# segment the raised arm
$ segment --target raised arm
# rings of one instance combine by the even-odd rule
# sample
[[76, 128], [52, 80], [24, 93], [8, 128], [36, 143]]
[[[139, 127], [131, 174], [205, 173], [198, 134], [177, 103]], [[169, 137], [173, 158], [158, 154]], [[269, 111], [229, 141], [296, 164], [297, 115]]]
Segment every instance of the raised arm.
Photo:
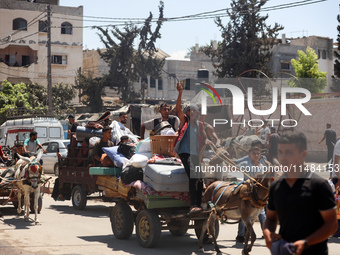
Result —
[[183, 112], [181, 106], [181, 100], [183, 89], [182, 85], [179, 83], [177, 83], [177, 90], [179, 94], [178, 95], [177, 101], [176, 104], [176, 109], [178, 117], [180, 120], [180, 128], [184, 125], [185, 121], [184, 113]]

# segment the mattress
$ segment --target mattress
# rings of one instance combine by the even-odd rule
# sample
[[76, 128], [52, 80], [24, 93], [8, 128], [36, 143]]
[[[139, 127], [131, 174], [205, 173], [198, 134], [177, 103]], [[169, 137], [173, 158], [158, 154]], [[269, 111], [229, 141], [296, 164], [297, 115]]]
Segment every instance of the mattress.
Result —
[[111, 175], [113, 176], [120, 175], [122, 170], [121, 168], [111, 167], [90, 167], [89, 170], [89, 174], [92, 175]]

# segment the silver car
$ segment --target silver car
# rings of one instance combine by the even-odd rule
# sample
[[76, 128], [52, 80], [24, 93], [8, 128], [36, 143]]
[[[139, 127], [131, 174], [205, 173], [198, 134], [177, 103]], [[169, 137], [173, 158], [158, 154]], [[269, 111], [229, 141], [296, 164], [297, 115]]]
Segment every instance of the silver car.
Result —
[[44, 173], [52, 174], [54, 173], [57, 177], [59, 173], [58, 159], [57, 154], [59, 148], [59, 153], [64, 157], [68, 156], [67, 155], [67, 150], [69, 143], [70, 145], [70, 140], [52, 140], [42, 144], [42, 145], [47, 151], [47, 153], [42, 155], [43, 164], [42, 168], [43, 166]]

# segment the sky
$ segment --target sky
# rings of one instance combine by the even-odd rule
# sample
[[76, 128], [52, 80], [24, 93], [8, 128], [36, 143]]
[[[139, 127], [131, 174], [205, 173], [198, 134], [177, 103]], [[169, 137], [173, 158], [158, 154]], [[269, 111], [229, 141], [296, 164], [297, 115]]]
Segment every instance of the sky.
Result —
[[[335, 43], [338, 34], [337, 29], [338, 22], [337, 17], [340, 13], [339, 0], [268, 0], [263, 8], [276, 7], [276, 10], [265, 11], [261, 12], [262, 16], [269, 14], [266, 25], [274, 25], [276, 22], [285, 28], [279, 32], [279, 39], [285, 33], [287, 38], [309, 36], [313, 35], [332, 38]], [[156, 41], [156, 46], [172, 57], [170, 59], [183, 59], [191, 47], [198, 43], [200, 46], [209, 44], [211, 40], [221, 40], [221, 33], [214, 21], [214, 17], [207, 19], [202, 19], [179, 21], [170, 21], [164, 22], [160, 32], [163, 37]], [[84, 16], [89, 16], [111, 18], [139, 18], [146, 19], [151, 11], [156, 19], [159, 13], [158, 8], [159, 0], [127, 0], [123, 1], [113, 0], [60, 0], [60, 5], [64, 6], [77, 7], [82, 5], [84, 9]], [[164, 4], [164, 18], [170, 18], [179, 17], [201, 13], [214, 11], [230, 7], [231, 0], [163, 0]], [[104, 48], [97, 34], [97, 30], [89, 28], [84, 28], [83, 33], [83, 41], [84, 49], [90, 49]], [[114, 24], [106, 19], [101, 19], [84, 17], [84, 26], [103, 25]], [[297, 3], [302, 6], [286, 8], [282, 7], [292, 3]], [[226, 17], [222, 17], [223, 23], [227, 26], [229, 19]], [[217, 13], [225, 14], [225, 11]], [[94, 22], [99, 20], [104, 22]]]

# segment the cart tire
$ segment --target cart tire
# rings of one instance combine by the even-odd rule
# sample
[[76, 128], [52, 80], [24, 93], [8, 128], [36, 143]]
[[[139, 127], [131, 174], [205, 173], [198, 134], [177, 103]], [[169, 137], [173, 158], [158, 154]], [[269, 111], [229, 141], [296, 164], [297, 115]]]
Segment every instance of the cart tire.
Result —
[[81, 186], [77, 185], [72, 190], [71, 196], [72, 202], [73, 207], [78, 210], [82, 210], [85, 209], [87, 201], [87, 195], [86, 191], [83, 190]]
[[134, 218], [132, 210], [128, 204], [126, 203], [117, 203], [112, 209], [110, 213], [110, 217], [111, 225], [114, 236], [118, 239], [127, 239], [131, 237], [133, 231], [134, 225]]
[[160, 239], [161, 231], [161, 224], [157, 213], [153, 210], [148, 209], [144, 209], [138, 213], [136, 221], [136, 233], [138, 241], [141, 246], [146, 248], [150, 248], [155, 247], [158, 243]]
[[[34, 195], [33, 192], [30, 196], [30, 209], [31, 213], [35, 213], [34, 206]], [[43, 197], [39, 196], [38, 201], [38, 213], [40, 213], [42, 208], [42, 198]], [[23, 206], [23, 203], [22, 204]]]
[[182, 236], [186, 234], [188, 230], [189, 226], [190, 220], [172, 220], [167, 224], [169, 227], [178, 226], [178, 229], [169, 229], [170, 233], [174, 236]]
[[[203, 222], [206, 220], [195, 220], [194, 224], [195, 226], [195, 233], [198, 239], [199, 239], [202, 231]], [[208, 244], [212, 243], [212, 238], [209, 238], [207, 231], [205, 231], [203, 241], [203, 243]], [[219, 233], [219, 221], [217, 218], [215, 221], [215, 237], [217, 240]]]

